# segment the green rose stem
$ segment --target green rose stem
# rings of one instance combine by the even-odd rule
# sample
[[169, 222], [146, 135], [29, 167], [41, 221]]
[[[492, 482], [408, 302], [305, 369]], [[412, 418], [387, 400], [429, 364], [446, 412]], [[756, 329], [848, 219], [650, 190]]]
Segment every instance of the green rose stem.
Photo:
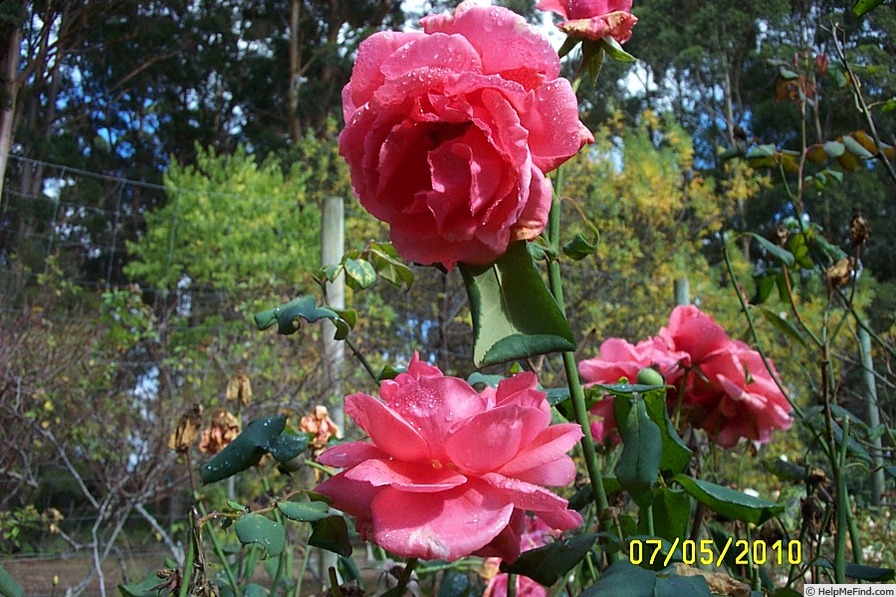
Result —
[[[581, 426], [583, 434], [581, 441], [587, 471], [590, 479], [598, 514], [606, 510], [609, 505], [601, 474], [601, 462], [596, 452], [582, 386], [580, 380], [573, 351], [564, 351], [562, 355], [563, 362], [570, 394], [577, 423]], [[560, 232], [562, 173], [562, 167], [557, 170], [555, 181], [555, 194], [549, 215], [548, 226], [548, 240], [556, 254], [560, 254]], [[562, 286], [562, 279], [559, 261], [552, 257], [548, 262], [548, 269], [550, 289], [562, 314], [566, 317], [566, 312]], [[616, 561], [618, 555], [614, 552], [607, 552], [608, 560], [612, 563]]]
[[394, 589], [396, 595], [404, 594], [414, 569], [418, 562], [418, 558], [409, 558], [398, 581], [398, 585]]
[[[224, 552], [219, 539], [213, 528], [209, 526], [208, 534], [212, 542], [214, 552], [221, 562], [228, 581], [235, 594], [239, 594], [239, 590], [238, 583], [226, 554]], [[187, 461], [187, 465], [194, 503], [202, 519], [205, 519], [207, 512], [200, 498], [193, 469], [193, 463], [189, 450], [185, 455]]]

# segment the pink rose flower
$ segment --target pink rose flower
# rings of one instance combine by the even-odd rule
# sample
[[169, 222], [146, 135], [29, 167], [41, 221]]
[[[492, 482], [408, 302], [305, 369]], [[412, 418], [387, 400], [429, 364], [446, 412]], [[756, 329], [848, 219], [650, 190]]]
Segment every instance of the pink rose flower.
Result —
[[688, 411], [692, 424], [706, 430], [721, 447], [733, 447], [742, 437], [762, 444], [770, 441], [772, 430], [788, 430], [792, 425], [791, 406], [770, 375], [759, 354], [740, 341], [731, 340], [724, 351], [718, 351], [696, 366], [685, 395], [684, 406]]
[[[721, 447], [733, 447], [742, 437], [760, 443], [770, 442], [772, 430], [788, 430], [792, 423], [790, 404], [775, 382], [758, 353], [742, 342], [731, 339], [722, 327], [710, 316], [692, 305], [677, 306], [670, 315], [668, 325], [660, 329], [659, 335], [634, 345], [622, 339], [610, 338], [601, 345], [599, 356], [580, 362], [579, 372], [587, 384], [615, 384], [623, 376], [634, 382], [639, 371], [647, 366], [656, 368], [672, 388], [668, 395], [668, 404], [673, 409], [679, 402], [693, 427], [704, 429]], [[596, 419], [591, 426], [593, 436], [602, 443], [619, 441], [613, 410], [613, 398], [608, 397], [596, 404], [590, 411]]]
[[668, 325], [660, 329], [659, 337], [671, 350], [684, 352], [688, 354], [692, 363], [699, 363], [704, 361], [711, 355], [717, 352], [723, 352], [729, 349], [730, 338], [725, 330], [709, 315], [702, 312], [694, 305], [676, 306], [670, 315]]
[[577, 100], [568, 81], [559, 77], [560, 61], [547, 39], [528, 27], [522, 17], [500, 7], [479, 7], [465, 1], [451, 14], [423, 18], [424, 32], [384, 32], [375, 34], [361, 44], [350, 81], [343, 91], [343, 110], [346, 126], [340, 135], [340, 152], [349, 164], [353, 189], [366, 210], [391, 226], [391, 239], [397, 251], [406, 259], [424, 264], [440, 263], [451, 269], [457, 262], [485, 265], [503, 254], [511, 242], [535, 238], [544, 229], [552, 198], [551, 183], [544, 177], [594, 138], [578, 118]]
[[772, 429], [788, 430], [792, 423], [789, 403], [774, 381], [758, 353], [742, 342], [731, 339], [725, 331], [711, 316], [701, 312], [693, 305], [675, 307], [670, 317], [668, 326], [661, 329], [660, 338], [671, 348], [689, 353], [692, 370], [684, 379], [685, 387], [678, 390], [684, 392], [682, 404], [687, 411], [692, 424], [707, 431], [720, 446], [733, 447], [741, 437], [761, 443], [770, 442]]
[[[652, 338], [633, 345], [625, 340], [617, 338], [609, 338], [601, 344], [598, 357], [582, 361], [579, 365], [579, 371], [588, 386], [599, 384], [616, 384], [624, 377], [631, 383], [635, 383], [639, 372], [644, 368], [653, 367], [657, 368], [667, 381], [679, 372], [681, 365], [688, 363], [688, 354], [672, 351], [662, 342]], [[592, 436], [600, 443], [619, 443], [619, 438], [617, 425], [614, 414], [614, 400], [612, 396], [607, 396], [589, 410], [594, 418], [591, 425]]]
[[624, 43], [631, 37], [633, 28], [638, 19], [630, 13], [632, 0], [540, 0], [535, 7], [545, 11], [552, 11], [560, 15], [566, 20], [559, 24], [559, 28], [571, 36], [596, 41], [608, 36], [613, 38], [620, 44]]
[[326, 451], [319, 458], [320, 463], [345, 470], [321, 483], [315, 490], [331, 498], [335, 507], [356, 518], [358, 533], [397, 555], [433, 559], [455, 560], [466, 555], [498, 556], [512, 562], [518, 557], [525, 510], [533, 512], [553, 528], [568, 530], [583, 523], [580, 514], [567, 508], [567, 502], [541, 485], [566, 486], [575, 478], [575, 465], [566, 452], [582, 437], [581, 429], [575, 424], [551, 425], [551, 413], [543, 392], [536, 390], [536, 376], [528, 371], [502, 381], [495, 390], [479, 393], [460, 378], [444, 376], [439, 369], [421, 362], [415, 354], [406, 372], [380, 386], [382, 402], [362, 392], [346, 397], [345, 412], [371, 437], [369, 442], [345, 442]]

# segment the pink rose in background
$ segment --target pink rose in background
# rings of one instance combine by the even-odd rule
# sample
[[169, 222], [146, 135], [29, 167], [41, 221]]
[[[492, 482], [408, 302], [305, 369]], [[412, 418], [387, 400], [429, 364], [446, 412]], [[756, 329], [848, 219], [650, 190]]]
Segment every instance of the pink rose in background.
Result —
[[488, 263], [502, 255], [512, 241], [533, 239], [544, 229], [552, 198], [551, 185], [544, 175], [564, 162], [594, 138], [579, 120], [577, 101], [568, 81], [559, 77], [560, 61], [548, 40], [527, 26], [523, 18], [502, 7], [479, 7], [465, 1], [451, 14], [423, 18], [424, 32], [376, 33], [361, 44], [350, 81], [343, 91], [343, 110], [346, 126], [340, 135], [340, 153], [350, 165], [352, 185], [364, 208], [391, 227], [391, 241], [405, 259], [425, 264]]
[[[600, 346], [600, 356], [580, 362], [580, 374], [588, 384], [615, 384], [623, 376], [633, 381], [643, 367], [655, 367], [674, 389], [670, 390], [668, 403], [672, 409], [680, 402], [692, 426], [704, 429], [721, 447], [733, 447], [741, 437], [760, 443], [770, 442], [772, 430], [788, 430], [792, 423], [790, 404], [775, 382], [758, 353], [742, 342], [731, 339], [722, 327], [710, 316], [692, 305], [676, 307], [672, 312], [668, 323], [657, 336], [633, 345], [622, 339], [610, 338]], [[590, 412], [598, 418], [592, 425], [592, 435], [602, 442], [615, 438], [616, 422], [613, 418], [613, 399], [609, 398], [597, 403]]]
[[684, 404], [694, 425], [704, 429], [723, 447], [733, 447], [741, 437], [760, 443], [770, 442], [772, 430], [788, 430], [792, 423], [790, 404], [777, 386], [763, 363], [760, 355], [742, 342], [732, 340], [725, 350], [717, 352], [696, 366], [694, 377], [688, 387]]
[[[602, 384], [615, 384], [625, 377], [629, 383], [635, 383], [639, 372], [647, 367], [654, 367], [668, 380], [680, 372], [682, 364], [689, 362], [687, 353], [671, 351], [663, 342], [651, 338], [634, 345], [620, 338], [609, 338], [601, 344], [598, 357], [582, 361], [579, 365], [579, 371], [587, 385]], [[618, 443], [619, 439], [614, 412], [614, 398], [609, 395], [589, 409], [594, 418], [591, 425], [592, 435], [598, 443]]]
[[690, 356], [693, 370], [687, 379], [682, 403], [694, 426], [705, 429], [722, 447], [733, 447], [741, 437], [761, 443], [770, 442], [772, 429], [787, 430], [792, 422], [789, 403], [774, 381], [758, 353], [742, 342], [731, 339], [722, 327], [710, 316], [701, 312], [693, 305], [676, 307], [670, 316], [669, 324], [660, 331], [660, 337], [671, 348], [687, 352]]
[[660, 329], [659, 339], [671, 350], [677, 350], [688, 354], [693, 363], [698, 363], [706, 360], [708, 356], [718, 352], [728, 350], [731, 340], [727, 333], [710, 315], [703, 313], [694, 305], [676, 306], [670, 315], [668, 325]]
[[631, 37], [633, 28], [638, 19], [630, 13], [632, 0], [540, 0], [535, 7], [545, 11], [552, 11], [560, 15], [566, 20], [559, 24], [559, 28], [569, 35], [593, 41], [597, 41], [604, 37], [610, 36], [622, 45]]
[[320, 463], [345, 470], [321, 483], [315, 490], [331, 498], [335, 507], [356, 518], [358, 532], [396, 555], [434, 559], [454, 560], [467, 555], [497, 556], [512, 562], [517, 558], [527, 510], [558, 530], [572, 529], [582, 523], [581, 515], [567, 508], [567, 501], [541, 486], [563, 486], [575, 479], [575, 465], [566, 453], [583, 434], [576, 424], [551, 425], [551, 413], [544, 393], [537, 390], [535, 374], [526, 372], [502, 381], [496, 389], [478, 393], [464, 380], [443, 375], [439, 369], [421, 362], [415, 354], [406, 372], [380, 386], [381, 401], [362, 393], [346, 397], [346, 412], [370, 437], [370, 441], [345, 442], [326, 451], [319, 458]]

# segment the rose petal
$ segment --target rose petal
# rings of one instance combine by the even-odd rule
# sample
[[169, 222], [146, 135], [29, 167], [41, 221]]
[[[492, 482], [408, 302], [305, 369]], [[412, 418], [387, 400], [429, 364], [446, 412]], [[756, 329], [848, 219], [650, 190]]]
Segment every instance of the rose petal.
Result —
[[319, 455], [317, 461], [324, 465], [339, 468], [344, 468], [354, 466], [370, 458], [381, 458], [389, 456], [371, 443], [363, 442], [345, 442], [332, 447], [328, 449]]
[[516, 507], [535, 512], [550, 526], [563, 530], [574, 527], [568, 526], [558, 526], [553, 523], [558, 520], [570, 522], [574, 520], [581, 522], [581, 518], [576, 512], [568, 516], [568, 502], [552, 492], [536, 485], [507, 477], [496, 473], [486, 473], [480, 477], [510, 499]]
[[445, 442], [445, 450], [448, 457], [462, 471], [474, 474], [496, 470], [516, 456], [522, 448], [530, 443], [549, 422], [541, 411], [511, 405], [498, 407], [475, 416], [449, 436]]
[[359, 393], [345, 397], [345, 412], [366, 432], [377, 447], [399, 460], [412, 461], [430, 460], [429, 447], [417, 430], [390, 408], [368, 395]]
[[529, 144], [533, 162], [543, 173], [552, 171], [587, 143], [593, 143], [593, 136], [578, 119], [578, 106], [569, 82], [565, 79], [557, 79], [537, 88], [535, 92], [535, 104], [532, 109], [521, 113], [521, 124], [529, 133]]
[[346, 478], [358, 481], [365, 481], [376, 487], [388, 485], [403, 491], [421, 493], [431, 493], [443, 491], [461, 485], [468, 480], [465, 476], [453, 470], [441, 467], [440, 463], [410, 463], [372, 459], [364, 462], [345, 472]]
[[482, 57], [483, 73], [502, 73], [533, 87], [533, 76], [540, 80], [557, 78], [560, 71], [559, 58], [547, 39], [528, 26], [523, 18], [510, 10], [493, 7], [479, 7], [466, 2], [456, 11], [449, 30], [452, 34], [459, 34], [468, 39]]
[[509, 522], [514, 507], [496, 491], [479, 491], [474, 484], [470, 483], [460, 487], [437, 493], [408, 493], [385, 487], [372, 503], [373, 521], [373, 536], [376, 543], [396, 555], [429, 559], [442, 559], [452, 561], [470, 554], [488, 544]]
[[343, 94], [343, 109], [346, 122], [349, 122], [351, 116], [357, 108], [361, 106], [372, 98], [373, 94], [385, 81], [381, 68], [384, 63], [396, 50], [413, 41], [426, 38], [425, 34], [417, 32], [378, 32], [364, 40], [359, 47], [352, 71], [351, 81]]
[[334, 507], [354, 517], [365, 520], [369, 520], [371, 507], [374, 498], [383, 490], [366, 482], [353, 480], [346, 477], [344, 472], [325, 480], [315, 487], [314, 491], [330, 498]]
[[[534, 483], [560, 486], [569, 484], [574, 478], [574, 465], [572, 468], [573, 476], [568, 478], [570, 468], [566, 463], [573, 464], [567, 453], [583, 435], [580, 427], [574, 423], [553, 425], [542, 430], [525, 450], [521, 452], [497, 471], [504, 476], [515, 477]], [[537, 479], [538, 475], [534, 469], [546, 464], [557, 465], [558, 471], [550, 470], [550, 479]]]

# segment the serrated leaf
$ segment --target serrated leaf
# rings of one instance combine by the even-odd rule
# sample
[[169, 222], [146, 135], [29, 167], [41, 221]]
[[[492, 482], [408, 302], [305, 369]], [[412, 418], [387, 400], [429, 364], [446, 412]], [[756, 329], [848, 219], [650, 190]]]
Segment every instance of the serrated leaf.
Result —
[[283, 515], [292, 520], [303, 522], [311, 522], [326, 518], [333, 515], [329, 512], [329, 506], [324, 502], [316, 501], [300, 502], [282, 501], [277, 503], [277, 507]]
[[689, 477], [680, 473], [673, 478], [687, 493], [714, 512], [731, 519], [760, 524], [784, 510], [784, 505], [748, 495], [730, 488]]
[[257, 464], [280, 434], [285, 426], [286, 418], [281, 416], [255, 420], [248, 424], [236, 438], [208, 462], [202, 465], [199, 470], [202, 482], [206, 484], [224, 479], [249, 468]]
[[258, 330], [265, 330], [276, 324], [278, 333], [284, 335], [292, 334], [300, 329], [299, 318], [311, 323], [323, 319], [330, 319], [337, 327], [337, 337], [340, 329], [340, 324], [347, 330], [347, 325], [334, 310], [326, 307], [319, 307], [311, 296], [303, 296], [295, 299], [281, 306], [255, 314], [254, 319]]
[[353, 289], [365, 289], [375, 283], [377, 276], [376, 270], [372, 264], [363, 259], [358, 259], [344, 258], [343, 263], [346, 275], [346, 281]]
[[406, 370], [402, 369], [396, 369], [389, 365], [386, 365], [377, 376], [377, 383], [387, 380], [395, 379], [395, 378]]
[[244, 505], [232, 500], [227, 500], [226, 504], [229, 509], [233, 511], [240, 512], [246, 512], [249, 510]]
[[687, 537], [687, 530], [690, 517], [690, 498], [684, 490], [667, 487], [660, 487], [656, 492], [652, 503], [654, 524], [654, 533], [659, 537], [672, 542], [677, 538]]
[[811, 230], [792, 234], [788, 240], [788, 249], [792, 257], [793, 261], [790, 265], [807, 269], [811, 268], [813, 264], [809, 255], [809, 248], [807, 238], [815, 235]]
[[682, 472], [688, 465], [693, 454], [678, 434], [670, 418], [666, 403], [666, 397], [665, 386], [661, 386], [663, 391], [654, 391], [643, 394], [643, 398], [649, 418], [658, 426], [662, 440], [662, 455], [659, 467], [660, 471], [673, 475]]
[[794, 324], [780, 316], [777, 312], [762, 306], [754, 306], [754, 308], [759, 310], [763, 317], [779, 331], [792, 340], [804, 346], [807, 346], [807, 342], [798, 328]]
[[256, 583], [251, 583], [244, 589], [243, 597], [267, 597], [269, 594], [268, 590], [262, 586]]
[[308, 541], [309, 545], [330, 551], [346, 557], [351, 555], [352, 549], [345, 520], [340, 516], [336, 515], [332, 515], [325, 518], [311, 522], [312, 528], [312, 534]]
[[[496, 388], [499, 383], [506, 377], [498, 374], [485, 374], [475, 371], [469, 375], [467, 379], [467, 383], [474, 387], [477, 385], [486, 386]], [[567, 397], [568, 395], [568, 389], [567, 391]]]
[[763, 303], [767, 300], [776, 286], [777, 278], [780, 276], [784, 276], [779, 272], [773, 272], [760, 275], [754, 275], [754, 279], [756, 283], [756, 291], [753, 297], [750, 301], [751, 304], [756, 305]]
[[526, 242], [513, 243], [504, 255], [493, 264], [486, 266], [459, 265], [469, 298], [474, 328], [474, 363], [478, 367], [520, 359], [551, 352], [575, 350], [574, 338], [568, 323], [550, 293], [526, 248]]
[[556, 541], [544, 546], [522, 552], [519, 557], [513, 564], [501, 562], [501, 571], [523, 575], [545, 586], [551, 586], [581, 561], [591, 549], [597, 538], [597, 534], [578, 535]]
[[579, 261], [584, 259], [591, 255], [598, 246], [598, 242], [591, 242], [581, 234], [577, 233], [572, 241], [563, 246], [562, 250], [569, 258], [575, 261]]
[[220, 452], [199, 468], [200, 478], [206, 484], [222, 480], [256, 465], [266, 453], [270, 453], [281, 462], [291, 460], [308, 446], [308, 434], [297, 434], [291, 431], [284, 433], [286, 417], [278, 416], [259, 419], [250, 422], [238, 436]]
[[643, 508], [649, 506], [653, 498], [652, 487], [657, 481], [663, 449], [661, 432], [658, 426], [649, 418], [644, 400], [635, 400], [632, 405], [625, 420], [617, 419], [623, 443], [622, 453], [615, 470], [616, 476], [623, 488], [629, 492], [636, 503]]
[[[883, 568], [856, 564], [848, 561], [845, 565], [845, 570], [846, 576], [859, 580], [882, 583], [896, 579], [896, 570], [888, 568]], [[822, 567], [830, 569], [834, 568], [832, 562], [826, 558], [819, 558], [817, 564]]]
[[412, 286], [414, 279], [414, 273], [409, 267], [389, 257], [373, 251], [371, 255], [375, 267], [379, 276], [394, 286], [399, 287], [404, 286], [407, 290]]
[[240, 543], [244, 545], [256, 544], [262, 548], [264, 558], [275, 557], [281, 554], [285, 547], [286, 534], [284, 525], [256, 513], [250, 513], [239, 518], [233, 525]]
[[776, 259], [789, 267], [793, 267], [795, 257], [792, 253], [780, 247], [764, 237], [755, 233], [747, 232], [746, 234], [756, 240], [764, 250]]

